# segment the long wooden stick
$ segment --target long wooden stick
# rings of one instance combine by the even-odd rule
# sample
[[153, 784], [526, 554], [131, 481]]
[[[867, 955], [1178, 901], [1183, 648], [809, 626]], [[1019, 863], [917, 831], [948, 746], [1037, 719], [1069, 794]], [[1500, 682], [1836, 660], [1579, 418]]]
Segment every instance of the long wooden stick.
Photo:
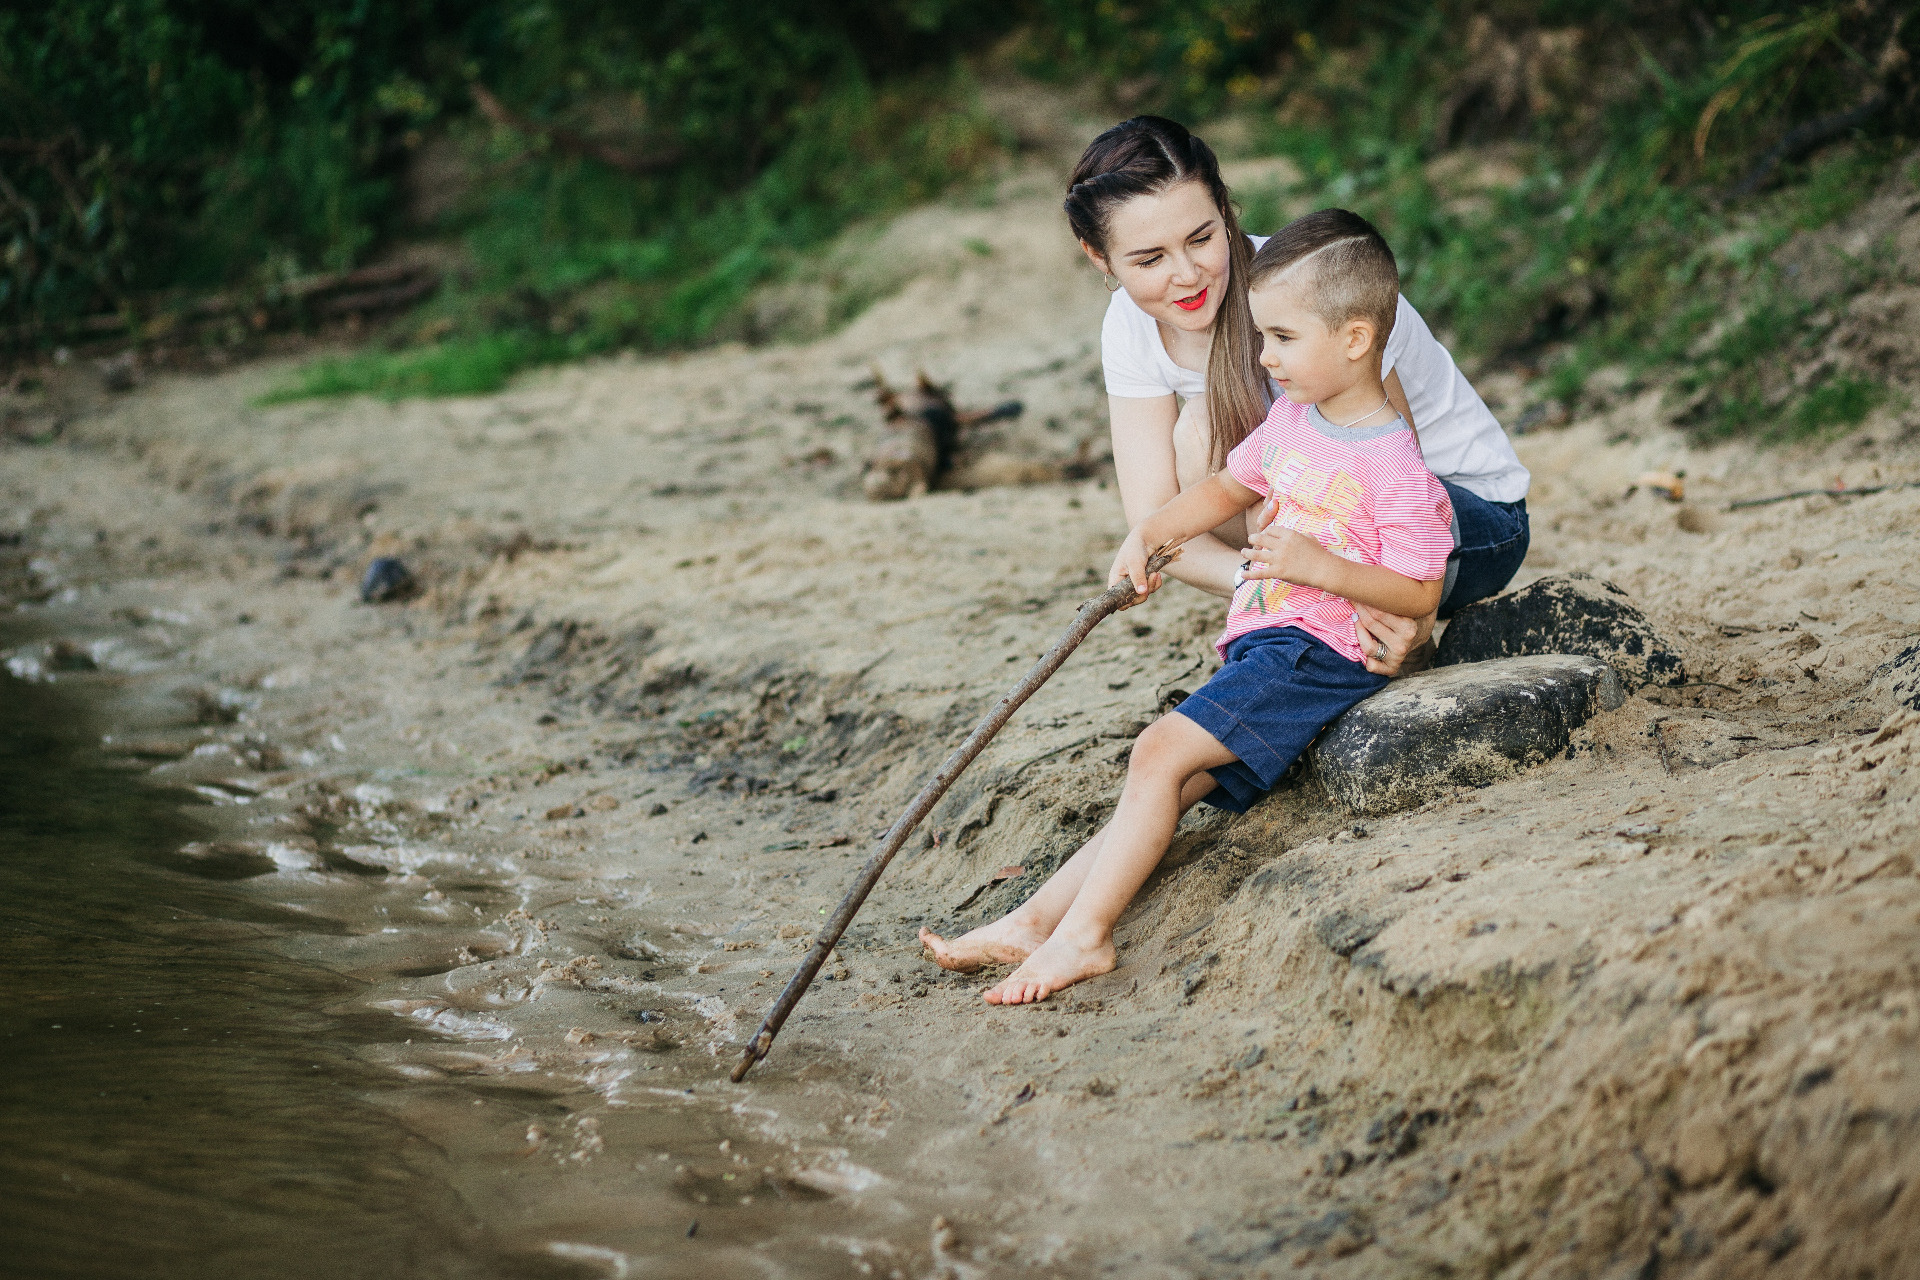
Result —
[[[1054, 674], [1100, 621], [1139, 598], [1132, 584], [1124, 580], [1081, 606], [1071, 625], [1010, 692], [1005, 695], [945, 761], [887, 833], [881, 846], [869, 857], [856, 880], [819, 934], [730, 1074], [732, 1081], [740, 1083], [755, 1062], [766, 1056], [776, 1035], [810, 986], [895, 854], [968, 765], [976, 758], [1020, 706]], [[1149, 575], [1159, 572], [1178, 555], [1178, 549], [1165, 545], [1154, 552], [1146, 564]]]

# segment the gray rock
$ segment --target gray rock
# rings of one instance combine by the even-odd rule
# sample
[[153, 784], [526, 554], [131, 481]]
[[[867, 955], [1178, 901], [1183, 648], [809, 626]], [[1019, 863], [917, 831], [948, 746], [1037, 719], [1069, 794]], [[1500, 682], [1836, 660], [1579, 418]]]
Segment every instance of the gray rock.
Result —
[[360, 584], [360, 594], [364, 603], [376, 604], [407, 598], [415, 591], [415, 582], [410, 572], [400, 560], [390, 557], [377, 557], [369, 563]]
[[1871, 686], [1884, 691], [1899, 705], [1920, 712], [1920, 644], [1913, 644], [1872, 672]]
[[1350, 811], [1361, 814], [1382, 814], [1414, 807], [1455, 786], [1484, 786], [1539, 764], [1568, 749], [1573, 732], [1599, 712], [1620, 706], [1625, 696], [1613, 668], [1605, 661], [1585, 655], [1543, 655], [1501, 659], [1436, 670], [1399, 680], [1338, 718], [1309, 751], [1311, 765], [1330, 795]]
[[1577, 572], [1545, 577], [1517, 591], [1468, 606], [1453, 617], [1437, 649], [1436, 667], [1529, 655], [1578, 654], [1599, 658], [1612, 665], [1627, 691], [1637, 690], [1647, 684], [1678, 685], [1685, 681], [1683, 662], [1677, 650], [1657, 633], [1621, 588], [1587, 574]]

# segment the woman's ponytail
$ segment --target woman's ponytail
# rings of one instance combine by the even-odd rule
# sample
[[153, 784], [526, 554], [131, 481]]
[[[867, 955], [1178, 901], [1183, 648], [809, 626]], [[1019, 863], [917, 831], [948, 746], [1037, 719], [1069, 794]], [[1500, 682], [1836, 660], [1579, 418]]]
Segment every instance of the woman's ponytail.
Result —
[[1205, 382], [1210, 431], [1210, 467], [1224, 468], [1228, 453], [1265, 419], [1272, 406], [1273, 384], [1260, 359], [1261, 342], [1250, 309], [1248, 283], [1253, 255], [1252, 243], [1240, 228], [1229, 198], [1220, 201], [1230, 245], [1229, 276], [1214, 322]]

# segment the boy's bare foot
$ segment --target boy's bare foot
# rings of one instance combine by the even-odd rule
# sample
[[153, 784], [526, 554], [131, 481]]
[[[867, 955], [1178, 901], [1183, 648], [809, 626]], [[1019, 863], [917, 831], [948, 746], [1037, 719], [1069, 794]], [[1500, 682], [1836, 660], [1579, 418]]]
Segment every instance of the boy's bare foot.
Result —
[[988, 964], [1019, 964], [1046, 941], [1046, 935], [1033, 928], [1021, 926], [1010, 917], [1003, 918], [950, 941], [924, 927], [919, 932], [919, 939], [934, 961], [943, 968], [958, 972], [973, 972]]
[[1057, 933], [1026, 959], [1015, 972], [985, 993], [983, 998], [990, 1003], [1008, 1005], [1041, 1001], [1058, 991], [1077, 982], [1109, 972], [1116, 967], [1116, 953], [1111, 939], [1092, 949], [1080, 947]]

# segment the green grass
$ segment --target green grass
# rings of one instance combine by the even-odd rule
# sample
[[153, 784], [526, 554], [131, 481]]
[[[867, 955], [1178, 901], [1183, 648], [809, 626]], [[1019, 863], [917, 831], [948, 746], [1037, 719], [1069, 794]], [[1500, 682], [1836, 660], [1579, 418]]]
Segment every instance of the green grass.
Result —
[[1888, 399], [1891, 389], [1875, 380], [1848, 374], [1839, 374], [1819, 383], [1801, 397], [1791, 411], [1791, 421], [1797, 435], [1811, 435], [1832, 429], [1845, 429], [1859, 425], [1870, 412]]
[[[1014, 39], [1013, 65], [1074, 82], [1150, 73], [1159, 85], [1131, 109], [1191, 113], [1233, 105], [1243, 153], [1288, 155], [1307, 176], [1295, 186], [1239, 191], [1246, 227], [1270, 231], [1299, 206], [1344, 205], [1372, 218], [1395, 246], [1406, 292], [1463, 358], [1540, 369], [1537, 392], [1577, 407], [1622, 381], [1593, 375], [1624, 366], [1627, 386], [1669, 383], [1673, 410], [1698, 435], [1781, 439], [1858, 424], [1888, 392], [1848, 372], [1793, 378], [1817, 358], [1848, 298], [1887, 276], [1874, 260], [1821, 272], [1821, 288], [1795, 287], [1779, 267], [1798, 234], [1845, 217], [1875, 190], [1907, 145], [1890, 125], [1783, 168], [1771, 194], [1727, 204], [1724, 194], [1794, 122], [1858, 99], [1859, 57], [1880, 11], [1817, 3], [1788, 10], [1761, 3], [1712, 5], [1685, 23], [1605, 4], [1566, 18], [1588, 28], [1586, 82], [1499, 135], [1519, 179], [1472, 192], [1449, 186], [1434, 164], [1451, 143], [1444, 109], [1465, 61], [1457, 12], [1389, 5], [1364, 23], [1326, 26], [1285, 6], [1199, 10], [1165, 0], [1087, 9], [1041, 0], [1047, 24]], [[550, 152], [510, 133], [470, 124], [464, 134], [478, 179], [450, 229], [463, 239], [469, 268], [378, 352], [315, 363], [267, 398], [476, 394], [498, 389], [520, 368], [617, 349], [659, 350], [727, 339], [766, 340], [786, 332], [754, 313], [756, 289], [806, 273], [810, 254], [856, 221], [879, 218], [977, 180], [1013, 147], [978, 107], [966, 72], [932, 68], [884, 85], [857, 77], [799, 97], [780, 119], [782, 144], [730, 187], [631, 176]], [[874, 300], [871, 288], [836, 291], [828, 320], [841, 323]]]
[[391, 400], [412, 396], [461, 396], [489, 394], [503, 388], [514, 373], [540, 359], [534, 343], [520, 334], [506, 333], [452, 341], [414, 351], [364, 353], [318, 360], [301, 369], [289, 383], [260, 397], [258, 403], [268, 405], [318, 397], [367, 394]]
[[637, 204], [631, 179], [580, 161], [534, 161], [492, 135], [471, 142], [500, 168], [465, 211], [463, 236], [472, 271], [405, 321], [417, 333], [439, 334], [433, 345], [319, 361], [264, 397], [264, 404], [346, 393], [387, 397], [479, 394], [498, 389], [520, 369], [625, 348], [660, 350], [732, 338], [757, 339], [746, 304], [756, 289], [793, 271], [807, 254], [856, 221], [888, 214], [927, 200], [985, 174], [1007, 150], [1000, 128], [976, 107], [971, 81], [960, 75], [883, 91], [860, 83], [808, 107], [789, 148], [740, 192], [717, 199], [689, 200], [668, 219]]
[[1873, 380], [1841, 374], [1796, 386], [1793, 373], [1815, 360], [1850, 298], [1893, 278], [1891, 257], [1879, 249], [1854, 260], [1836, 250], [1793, 249], [1794, 236], [1849, 215], [1878, 188], [1900, 156], [1894, 145], [1839, 147], [1803, 168], [1780, 190], [1732, 208], [1715, 202], [1711, 193], [1652, 180], [1630, 150], [1596, 157], [1577, 171], [1543, 146], [1518, 184], [1465, 200], [1435, 184], [1416, 147], [1376, 140], [1369, 148], [1298, 147], [1313, 160], [1314, 176], [1292, 193], [1258, 193], [1246, 203], [1250, 215], [1273, 217], [1284, 202], [1344, 203], [1379, 223], [1400, 258], [1404, 290], [1462, 357], [1536, 365], [1545, 375], [1534, 394], [1578, 408], [1597, 369], [1622, 365], [1632, 385], [1666, 381], [1677, 420], [1703, 439], [1742, 436], [1773, 442], [1858, 425], [1887, 395]]

